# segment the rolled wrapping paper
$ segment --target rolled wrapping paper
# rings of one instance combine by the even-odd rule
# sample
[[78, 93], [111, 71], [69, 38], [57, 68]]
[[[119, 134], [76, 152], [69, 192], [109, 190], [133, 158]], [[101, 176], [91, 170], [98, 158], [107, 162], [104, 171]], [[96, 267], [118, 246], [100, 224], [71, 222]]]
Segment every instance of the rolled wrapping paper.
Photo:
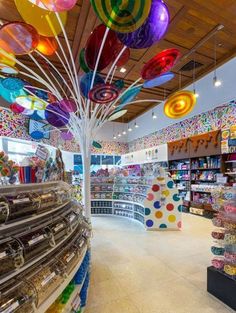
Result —
[[30, 166], [26, 166], [25, 168], [24, 166], [24, 171], [25, 183], [31, 183], [31, 167]]
[[226, 233], [224, 237], [225, 244], [236, 244], [236, 233]]
[[214, 239], [219, 239], [220, 240], [224, 239], [225, 235], [223, 230], [215, 230], [214, 232], [213, 230], [211, 234]]
[[224, 255], [224, 257], [226, 261], [231, 263], [236, 264], [236, 253], [225, 252]]
[[19, 177], [20, 183], [24, 183], [25, 179], [24, 176], [25, 178], [24, 171], [24, 167], [20, 167], [19, 170]]
[[236, 265], [233, 265], [228, 264], [224, 265], [224, 272], [229, 275], [232, 276], [236, 276]]
[[213, 259], [212, 262], [212, 266], [216, 268], [217, 269], [223, 269], [225, 264], [224, 259], [222, 258], [217, 257]]
[[222, 247], [213, 246], [212, 245], [211, 250], [214, 255], [220, 255], [218, 256], [223, 255], [224, 255], [225, 249]]

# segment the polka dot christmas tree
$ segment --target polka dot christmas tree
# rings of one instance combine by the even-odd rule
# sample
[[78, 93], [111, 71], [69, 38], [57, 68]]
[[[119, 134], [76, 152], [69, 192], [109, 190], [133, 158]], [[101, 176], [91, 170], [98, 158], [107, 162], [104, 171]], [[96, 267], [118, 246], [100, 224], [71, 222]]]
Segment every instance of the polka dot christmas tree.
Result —
[[145, 226], [147, 230], [180, 230], [182, 226], [181, 217], [182, 205], [182, 201], [179, 195], [178, 190], [175, 186], [174, 182], [171, 178], [167, 176], [166, 172], [161, 168], [158, 176], [153, 180], [151, 188], [148, 191], [146, 199], [144, 202], [145, 208]]

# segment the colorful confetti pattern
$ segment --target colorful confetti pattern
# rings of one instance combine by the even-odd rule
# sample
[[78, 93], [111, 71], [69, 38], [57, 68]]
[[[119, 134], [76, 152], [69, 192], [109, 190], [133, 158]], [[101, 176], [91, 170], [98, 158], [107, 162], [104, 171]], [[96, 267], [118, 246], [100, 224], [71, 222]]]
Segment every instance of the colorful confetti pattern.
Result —
[[[26, 140], [35, 141], [29, 136], [28, 131], [28, 118], [22, 115], [18, 115], [13, 113], [9, 110], [0, 108], [0, 136], [12, 138], [17, 138]], [[128, 149], [128, 144], [124, 143], [118, 142], [98, 141], [102, 145], [102, 149], [97, 149], [92, 146], [92, 154], [98, 154], [119, 155], [127, 153]], [[74, 140], [68, 141], [64, 141], [60, 136], [59, 132], [52, 132], [51, 135], [50, 140], [44, 139], [40, 142], [44, 142], [46, 144], [51, 145], [56, 147], [60, 147], [64, 150], [74, 152], [80, 152], [79, 146]]]
[[129, 143], [129, 152], [150, 148], [164, 143], [186, 138], [200, 134], [220, 129], [224, 129], [236, 124], [236, 101], [232, 101], [224, 105], [216, 108], [212, 110], [195, 116], [175, 124], [151, 134], [141, 138], [139, 138]]
[[172, 179], [166, 176], [165, 172], [162, 168], [158, 177], [153, 180], [152, 186], [148, 192], [146, 200], [144, 201], [145, 211], [145, 225], [147, 230], [180, 230], [182, 226], [181, 216], [182, 208], [182, 200], [180, 199], [178, 191]]

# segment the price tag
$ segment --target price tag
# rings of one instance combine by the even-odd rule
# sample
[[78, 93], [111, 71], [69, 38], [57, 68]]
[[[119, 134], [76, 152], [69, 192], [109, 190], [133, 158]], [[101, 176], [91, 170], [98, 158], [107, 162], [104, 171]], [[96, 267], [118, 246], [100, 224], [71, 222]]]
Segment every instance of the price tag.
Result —
[[25, 203], [30, 202], [30, 199], [28, 198], [20, 198], [22, 199], [17, 199], [13, 200], [13, 204]]
[[49, 152], [48, 151], [44, 146], [40, 145], [39, 144], [35, 153], [35, 155], [39, 157], [41, 159], [45, 161], [47, 160], [49, 156]]
[[74, 251], [66, 260], [67, 263], [69, 263], [75, 255]]
[[53, 271], [47, 278], [42, 281], [41, 286], [43, 287], [44, 286], [52, 280], [56, 275], [55, 271], [54, 273]]
[[4, 252], [1, 252], [0, 255], [0, 259], [1, 259], [7, 256], [7, 254], [4, 250]]
[[64, 224], [61, 224], [57, 225], [54, 229], [55, 233], [56, 232], [63, 228], [64, 226]]
[[29, 246], [30, 246], [44, 239], [44, 235], [41, 235], [37, 237], [32, 239], [33, 240], [28, 241]]

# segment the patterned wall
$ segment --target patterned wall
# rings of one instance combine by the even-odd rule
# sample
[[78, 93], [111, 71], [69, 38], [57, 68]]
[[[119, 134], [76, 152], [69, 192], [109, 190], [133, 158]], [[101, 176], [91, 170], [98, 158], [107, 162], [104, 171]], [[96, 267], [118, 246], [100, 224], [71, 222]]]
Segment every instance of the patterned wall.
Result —
[[[15, 114], [8, 110], [0, 108], [0, 136], [3, 136], [11, 138], [17, 138], [21, 139], [35, 141], [28, 135], [28, 118], [21, 115]], [[102, 149], [97, 149], [93, 147], [92, 149], [92, 153], [97, 154], [115, 154], [119, 155], [124, 154], [128, 152], [128, 144], [124, 143], [116, 142], [101, 141]], [[60, 138], [60, 134], [57, 132], [52, 132], [51, 135], [50, 140], [45, 139], [41, 140], [46, 144], [51, 145], [56, 147], [61, 146], [63, 150], [75, 152], [79, 152], [80, 150], [79, 146], [74, 140], [70, 141], [65, 141]]]
[[226, 105], [218, 107], [212, 110], [195, 116], [160, 130], [144, 137], [135, 140], [129, 143], [129, 152], [140, 150], [153, 147], [164, 143], [173, 141], [211, 131], [221, 129], [228, 128], [231, 126], [236, 124], [236, 101], [232, 101]]

